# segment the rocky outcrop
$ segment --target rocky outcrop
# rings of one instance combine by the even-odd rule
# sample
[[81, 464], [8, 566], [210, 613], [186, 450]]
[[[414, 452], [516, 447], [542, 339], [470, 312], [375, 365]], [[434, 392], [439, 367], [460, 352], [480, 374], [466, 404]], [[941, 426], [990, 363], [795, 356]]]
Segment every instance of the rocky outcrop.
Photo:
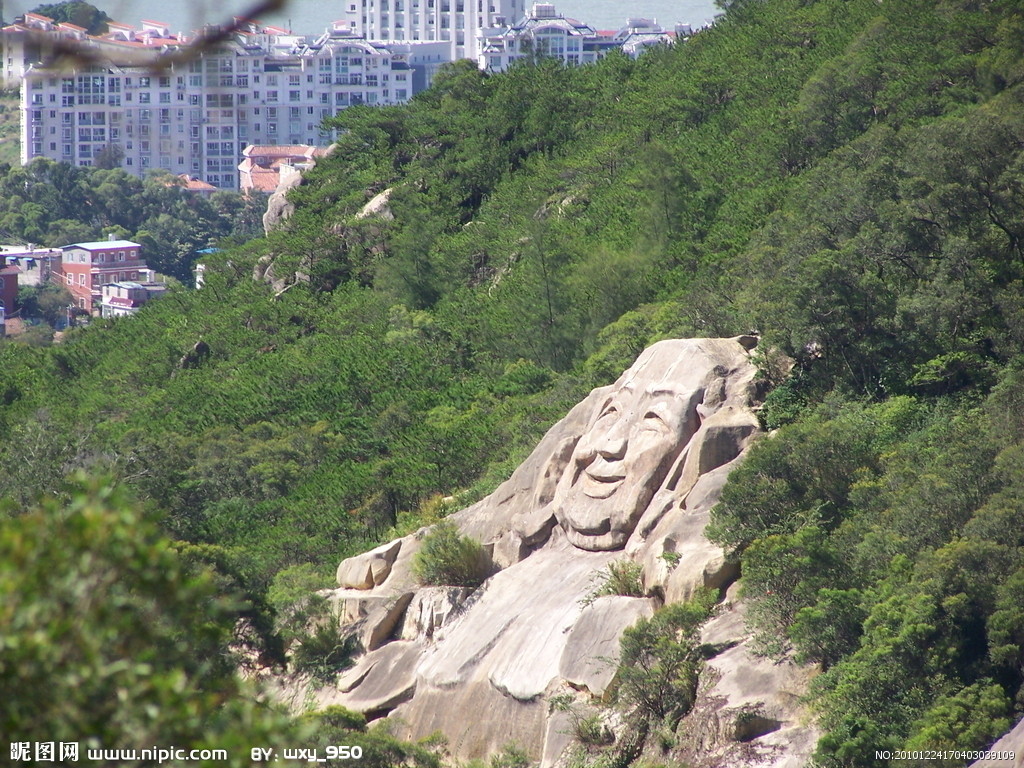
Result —
[[300, 185], [302, 181], [302, 174], [297, 172], [282, 175], [280, 182], [274, 192], [269, 196], [266, 210], [263, 215], [262, 220], [265, 234], [269, 234], [273, 230], [277, 228], [294, 213], [295, 207], [287, 198], [288, 193], [294, 188]]
[[357, 219], [375, 218], [383, 220], [389, 221], [394, 219], [394, 215], [390, 207], [390, 199], [393, 190], [388, 188], [374, 196], [356, 215]]
[[[615, 384], [595, 390], [547, 433], [535, 450], [491, 496], [451, 516], [460, 530], [483, 544], [497, 572], [475, 590], [417, 585], [411, 567], [426, 530], [340, 563], [333, 600], [342, 622], [362, 639], [366, 653], [336, 683], [313, 694], [320, 705], [337, 703], [374, 717], [391, 716], [395, 735], [417, 739], [439, 730], [448, 737], [450, 752], [460, 760], [483, 757], [513, 741], [544, 766], [558, 764], [570, 742], [567, 714], [550, 705], [556, 695], [596, 707], [613, 687], [622, 631], [666, 602], [685, 600], [701, 587], [717, 588], [725, 598], [719, 613], [704, 629], [704, 642], [710, 650], [698, 698], [676, 751], [694, 766], [803, 765], [817, 736], [802, 720], [799, 702], [810, 672], [753, 656], [735, 591], [736, 567], [702, 534], [727, 475], [759, 431], [754, 407], [756, 371], [749, 358], [755, 338], [731, 339], [673, 340], [652, 345]], [[611, 561], [625, 559], [640, 565], [644, 596], [594, 595], [598, 578]]]
[[363, 554], [343, 561], [337, 570], [336, 579], [340, 587], [363, 590], [379, 586], [385, 581], [390, 574], [392, 566], [401, 548], [402, 540], [396, 540]]
[[709, 656], [694, 707], [675, 731], [682, 736], [672, 752], [674, 760], [694, 768], [724, 768], [728, 766], [758, 765], [767, 768], [802, 768], [815, 748], [819, 733], [805, 722], [809, 716], [801, 703], [816, 669], [761, 656], [752, 649], [753, 640], [745, 622], [745, 606], [738, 596], [739, 584], [732, 584], [717, 614], [702, 628], [701, 641]]
[[267, 208], [262, 218], [263, 226], [266, 234], [277, 228], [294, 213], [295, 207], [287, 198], [289, 192], [302, 183], [304, 173], [315, 167], [318, 159], [332, 155], [337, 148], [337, 144], [332, 144], [325, 150], [318, 149], [313, 151], [298, 165], [293, 165], [292, 160], [274, 165], [278, 172], [278, 183], [273, 193], [269, 196]]

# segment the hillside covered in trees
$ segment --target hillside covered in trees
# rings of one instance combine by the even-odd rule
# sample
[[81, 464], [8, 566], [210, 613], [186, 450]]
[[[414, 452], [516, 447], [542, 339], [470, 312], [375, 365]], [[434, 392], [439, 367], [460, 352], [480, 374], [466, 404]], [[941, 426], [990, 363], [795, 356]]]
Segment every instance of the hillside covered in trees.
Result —
[[[718, 24], [676, 47], [568, 70], [541, 59], [495, 77], [455, 64], [406, 106], [348, 109], [330, 122], [343, 133], [337, 147], [291, 195], [297, 211], [277, 232], [215, 256], [202, 291], [178, 290], [126, 321], [98, 321], [48, 349], [0, 343], [0, 497], [6, 498], [0, 538], [23, 550], [39, 494], [70, 498], [63, 479], [74, 470], [113, 477], [160, 531], [131, 546], [168, 548], [190, 566], [206, 563], [219, 590], [247, 596], [242, 610], [262, 633], [261, 653], [280, 654], [281, 616], [296, 585], [322, 587], [340, 558], [435, 519], [491, 490], [582, 393], [615, 377], [648, 344], [663, 337], [762, 334], [762, 345], [796, 361], [788, 377], [780, 354], [763, 355], [765, 438], [731, 479], [715, 516], [714, 535], [740, 562], [765, 651], [820, 663], [813, 702], [824, 729], [818, 756], [823, 766], [884, 766], [875, 749], [984, 748], [1024, 714], [1024, 26], [1015, 0], [732, 0]], [[357, 216], [370, 199], [387, 190], [391, 217]], [[0, 595], [26, 590], [21, 575], [1, 572]], [[183, 671], [210, 676], [231, 696], [220, 669]], [[168, 653], [156, 665], [185, 663]]]
[[165, 171], [153, 171], [143, 180], [119, 169], [82, 167], [41, 159], [24, 168], [0, 163], [0, 237], [6, 242], [30, 242], [50, 248], [101, 239], [111, 235], [141, 243], [149, 266], [184, 283], [192, 283], [192, 267], [198, 250], [222, 244], [243, 242], [261, 233], [262, 200], [227, 191], [216, 191], [210, 198], [185, 191], [182, 180]]

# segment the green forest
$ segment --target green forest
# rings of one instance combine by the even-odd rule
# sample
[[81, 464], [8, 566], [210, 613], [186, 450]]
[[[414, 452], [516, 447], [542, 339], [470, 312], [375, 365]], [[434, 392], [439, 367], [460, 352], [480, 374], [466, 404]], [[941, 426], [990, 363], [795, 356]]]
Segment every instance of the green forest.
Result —
[[197, 250], [240, 243], [263, 233], [261, 218], [265, 201], [229, 191], [217, 191], [208, 198], [186, 191], [180, 179], [166, 171], [152, 171], [144, 180], [118, 169], [73, 166], [42, 158], [24, 167], [0, 163], [0, 237], [5, 242], [27, 242], [52, 248], [111, 237], [131, 239], [142, 244], [149, 267], [189, 285]]
[[[822, 767], [884, 766], [875, 749], [984, 749], [1024, 715], [1024, 9], [1014, 0], [730, 0], [716, 25], [673, 47], [570, 69], [541, 58], [490, 76], [464, 61], [441, 72], [431, 88], [401, 107], [348, 109], [328, 121], [339, 144], [290, 195], [296, 213], [268, 237], [246, 238], [207, 259], [206, 287], [176, 289], [129, 320], [95, 321], [50, 347], [0, 342], [0, 689], [49, 693], [0, 700], [0, 723], [104, 723], [103, 738], [225, 744], [302, 732], [362, 739], [380, 765], [437, 765], [437, 749], [399, 743], [339, 709], [295, 721], [253, 701], [225, 649], [243, 616], [251, 652], [280, 663], [303, 595], [328, 584], [339, 559], [443, 517], [489, 492], [522, 460], [546, 429], [594, 386], [610, 382], [650, 343], [668, 337], [760, 335], [768, 431], [728, 482], [710, 532], [739, 563], [764, 652], [821, 664], [810, 701], [824, 732], [815, 758]], [[38, 226], [41, 242], [76, 214], [60, 212], [64, 167], [5, 169], [0, 227]], [[168, 273], [187, 276], [193, 245], [229, 235], [238, 210], [224, 201], [207, 220], [171, 213], [197, 232], [173, 226], [154, 238], [182, 244]], [[115, 219], [95, 170], [88, 226], [138, 228]], [[151, 708], [101, 712], [90, 697], [118, 685]], [[9, 200], [39, 175], [54, 200]], [[386, 189], [392, 218], [357, 214]], [[70, 664], [88, 686], [52, 685]], [[96, 601], [97, 584], [140, 584]], [[131, 665], [113, 654], [111, 636], [122, 637]], [[75, 622], [49, 620], [75, 605]]]

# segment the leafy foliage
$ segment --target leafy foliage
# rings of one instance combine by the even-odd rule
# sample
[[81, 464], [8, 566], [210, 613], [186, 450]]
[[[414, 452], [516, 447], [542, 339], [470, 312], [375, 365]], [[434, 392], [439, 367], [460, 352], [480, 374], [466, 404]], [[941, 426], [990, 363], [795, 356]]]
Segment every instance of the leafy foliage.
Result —
[[300, 637], [293, 651], [291, 658], [295, 670], [300, 673], [308, 673], [316, 683], [324, 684], [336, 679], [338, 673], [354, 664], [354, 657], [360, 650], [357, 639], [353, 636], [340, 634], [336, 621], [317, 622], [312, 630]]
[[80, 0], [72, 0], [68, 2], [38, 5], [31, 12], [46, 16], [57, 22], [68, 22], [84, 28], [93, 36], [107, 32], [107, 22], [112, 21], [111, 17], [91, 4]]
[[480, 585], [489, 574], [490, 565], [489, 560], [482, 546], [468, 537], [462, 536], [453, 522], [442, 520], [426, 535], [413, 561], [413, 571], [421, 584], [468, 587], [474, 588]]
[[697, 676], [703, 662], [699, 647], [699, 628], [711, 615], [717, 596], [711, 589], [697, 593], [691, 601], [664, 606], [649, 619], [642, 619], [623, 633], [621, 644], [620, 666], [617, 675], [619, 700], [634, 717], [650, 722], [665, 721], [672, 727], [690, 710], [696, 696]]
[[229, 241], [244, 241], [263, 233], [260, 218], [265, 201], [219, 190], [208, 198], [185, 191], [178, 178], [165, 172], [153, 172], [144, 181], [121, 170], [73, 166], [40, 158], [24, 168], [0, 164], [0, 231], [5, 241], [30, 242], [50, 247], [103, 239], [110, 234], [140, 242], [148, 266], [190, 285], [197, 251]]
[[[48, 349], [0, 342], [0, 460], [0, 494], [14, 499], [12, 515], [75, 468], [112, 472], [155, 509], [166, 532], [195, 544], [220, 546], [249, 595], [263, 595], [281, 570], [303, 563], [332, 564], [398, 526], [413, 530], [440, 497], [474, 498], [496, 486], [586, 388], [612, 380], [648, 343], [669, 336], [762, 332], [762, 345], [794, 359], [793, 375], [766, 403], [763, 420], [778, 433], [762, 441], [726, 488], [712, 531], [742, 562], [752, 614], [765, 636], [826, 667], [817, 684], [824, 764], [871, 765], [874, 750], [948, 738], [983, 743], [1022, 707], [1021, 514], [1024, 317], [1024, 192], [1024, 60], [1019, 43], [1024, 16], [1016, 2], [770, 0], [726, 3], [725, 17], [681, 46], [571, 70], [540, 60], [494, 77], [461, 63], [439, 75], [435, 87], [398, 108], [350, 108], [332, 120], [340, 145], [291, 194], [297, 213], [278, 231], [210, 258], [206, 288], [149, 304], [130, 324], [98, 322]], [[154, 178], [140, 183], [111, 172], [42, 163], [0, 173], [0, 230], [43, 243], [90, 239], [115, 226], [144, 243], [166, 272], [186, 276], [192, 251], [228, 234], [251, 213], [235, 198], [199, 203]], [[394, 219], [358, 217], [368, 200], [386, 189]], [[655, 669], [658, 635], [638, 639], [636, 658]], [[679, 712], [679, 705], [648, 703], [651, 711]], [[285, 282], [273, 290], [253, 272]]]
[[128, 503], [123, 493], [103, 483], [80, 480], [62, 500], [51, 499], [22, 515], [0, 522], [0, 682], [6, 693], [0, 705], [2, 731], [22, 740], [77, 742], [86, 738], [90, 746], [148, 747], [172, 743], [227, 749], [232, 762], [241, 765], [251, 742], [290, 733], [287, 719], [245, 697], [226, 651], [237, 609], [225, 595], [218, 596], [208, 575], [190, 573], [169, 542]]
[[[321, 711], [310, 713], [303, 717], [304, 724], [312, 728], [312, 742], [320, 744], [319, 753], [325, 754], [324, 747], [338, 745], [358, 747], [362, 750], [362, 756], [357, 762], [370, 768], [440, 768], [441, 761], [437, 753], [426, 744], [411, 744], [397, 740], [388, 732], [386, 722], [368, 728], [365, 717], [338, 706], [331, 706]], [[339, 768], [353, 764], [351, 759], [335, 758], [326, 761], [325, 765]]]
[[18, 307], [23, 318], [39, 318], [51, 325], [57, 325], [64, 317], [68, 306], [73, 304], [72, 296], [65, 286], [54, 282], [50, 282], [39, 285], [27, 285], [19, 288], [18, 299]]
[[596, 582], [582, 602], [586, 605], [592, 604], [598, 597], [613, 595], [643, 597], [645, 593], [642, 579], [643, 573], [642, 564], [629, 560], [616, 560], [611, 562], [597, 574]]
[[718, 537], [743, 551], [744, 582], [754, 621], [779, 653], [789, 645], [804, 659], [821, 662], [827, 671], [815, 681], [817, 703], [828, 731], [818, 749], [825, 766], [877, 765], [873, 750], [960, 744], [987, 745], [1008, 728], [1014, 701], [1021, 701], [1019, 571], [1024, 553], [1024, 539], [1005, 533], [1015, 529], [1018, 511], [1011, 512], [1006, 500], [1019, 499], [1021, 474], [1015, 470], [1024, 431], [1003, 417], [1019, 397], [1020, 372], [1012, 367], [982, 406], [938, 404], [926, 410], [923, 403], [897, 397], [876, 405], [823, 406], [816, 415], [780, 429], [774, 437], [761, 442], [736, 472], [713, 516]]

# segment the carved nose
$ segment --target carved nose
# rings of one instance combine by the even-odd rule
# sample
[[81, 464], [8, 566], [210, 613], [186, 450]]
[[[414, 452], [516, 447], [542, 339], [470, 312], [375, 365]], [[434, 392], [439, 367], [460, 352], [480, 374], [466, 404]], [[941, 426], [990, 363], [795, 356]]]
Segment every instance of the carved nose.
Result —
[[607, 437], [598, 448], [598, 454], [606, 460], [621, 460], [625, 455], [628, 443], [627, 438], [622, 434], [611, 433]]

